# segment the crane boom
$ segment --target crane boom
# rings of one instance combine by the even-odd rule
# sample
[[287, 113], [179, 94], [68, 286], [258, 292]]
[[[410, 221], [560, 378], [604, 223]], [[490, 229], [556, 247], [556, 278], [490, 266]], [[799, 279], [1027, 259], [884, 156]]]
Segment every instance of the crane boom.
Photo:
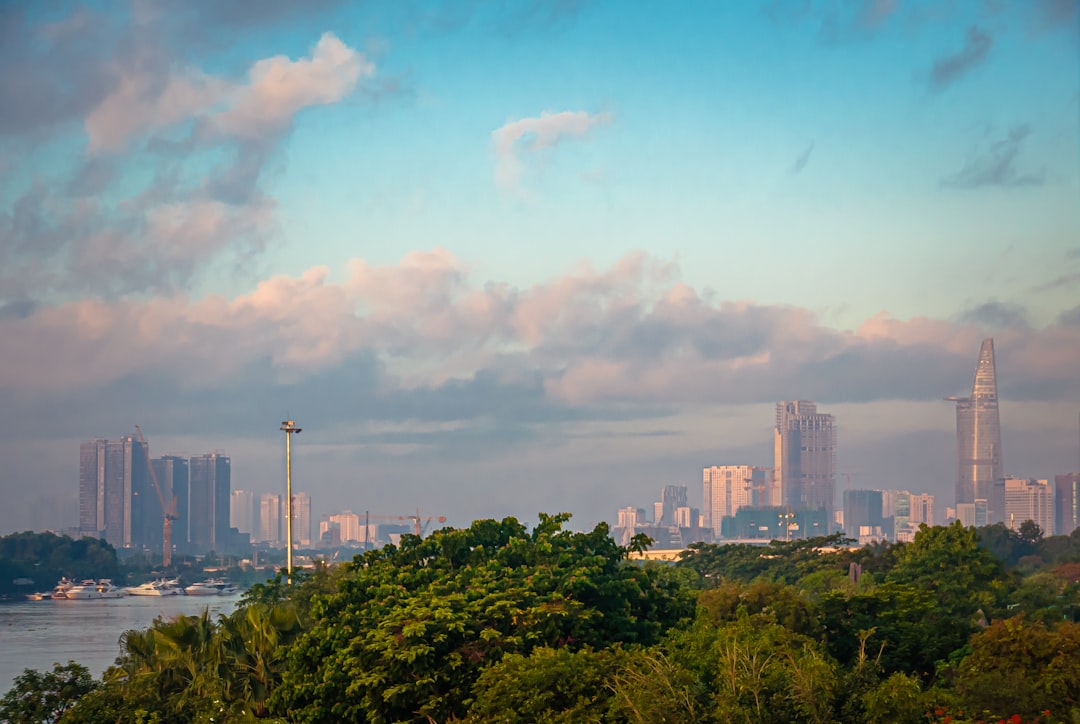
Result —
[[154, 470], [149, 454], [149, 449], [139, 425], [134, 425], [140, 444], [144, 446], [145, 456], [148, 472], [158, 497], [164, 519], [163, 524], [163, 567], [171, 566], [171, 521], [178, 519], [176, 510], [177, 506], [177, 499], [174, 495], [170, 504], [166, 504], [165, 497]]

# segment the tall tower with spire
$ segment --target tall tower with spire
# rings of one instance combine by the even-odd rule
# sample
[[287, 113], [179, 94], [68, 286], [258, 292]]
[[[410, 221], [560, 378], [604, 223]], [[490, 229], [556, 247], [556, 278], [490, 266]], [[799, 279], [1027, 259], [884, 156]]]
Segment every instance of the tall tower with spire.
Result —
[[973, 503], [977, 500], [987, 500], [989, 522], [1002, 520], [1004, 513], [1003, 489], [996, 492], [995, 483], [1003, 480], [1002, 451], [993, 338], [986, 338], [982, 342], [970, 397], [948, 399], [956, 402], [958, 457], [958, 471], [955, 490], [957, 504]]

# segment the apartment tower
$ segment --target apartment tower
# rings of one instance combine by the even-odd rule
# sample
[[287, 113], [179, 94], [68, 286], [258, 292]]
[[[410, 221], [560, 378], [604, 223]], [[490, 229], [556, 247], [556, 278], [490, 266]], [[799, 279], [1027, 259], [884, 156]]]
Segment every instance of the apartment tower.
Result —
[[830, 519], [834, 510], [836, 435], [834, 415], [818, 413], [815, 402], [800, 400], [777, 402], [774, 435], [774, 459], [775, 477], [771, 504], [787, 506], [796, 509], [824, 509]]

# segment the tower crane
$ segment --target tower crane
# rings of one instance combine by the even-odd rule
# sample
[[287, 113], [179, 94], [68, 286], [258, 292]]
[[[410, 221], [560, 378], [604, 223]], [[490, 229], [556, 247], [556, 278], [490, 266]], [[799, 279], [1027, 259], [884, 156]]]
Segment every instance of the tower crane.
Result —
[[171, 522], [179, 519], [177, 512], [177, 497], [173, 496], [170, 504], [166, 504], [165, 497], [154, 470], [149, 454], [149, 450], [140, 427], [136, 424], [135, 428], [139, 442], [144, 448], [147, 468], [161, 507], [164, 519], [163, 524], [163, 567], [168, 568], [171, 564]]
[[371, 514], [365, 513], [366, 520], [404, 522], [412, 522], [414, 534], [419, 537], [423, 536], [431, 522], [435, 521], [441, 523], [446, 521], [446, 516], [422, 516], [418, 513], [401, 516]]

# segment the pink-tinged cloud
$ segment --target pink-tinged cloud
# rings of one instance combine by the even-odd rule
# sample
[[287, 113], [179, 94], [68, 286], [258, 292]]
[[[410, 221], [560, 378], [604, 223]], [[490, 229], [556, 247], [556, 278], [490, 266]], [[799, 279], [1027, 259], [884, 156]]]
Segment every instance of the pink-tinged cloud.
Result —
[[300, 383], [343, 369], [359, 357], [379, 361], [386, 390], [426, 389], [488, 373], [497, 379], [536, 380], [552, 403], [569, 407], [607, 404], [648, 406], [757, 402], [796, 396], [822, 400], [929, 399], [965, 392], [980, 339], [992, 332], [997, 340], [1003, 395], [1021, 399], [1080, 399], [1080, 327], [1059, 323], [1038, 330], [1025, 325], [992, 330], [966, 324], [919, 318], [904, 321], [877, 314], [855, 331], [832, 330], [805, 308], [713, 300], [713, 293], [687, 287], [671, 264], [636, 252], [602, 271], [583, 265], [563, 276], [523, 289], [498, 282], [474, 283], [464, 265], [445, 249], [408, 254], [400, 263], [377, 266], [355, 259], [343, 281], [335, 281], [329, 269], [316, 267], [299, 276], [275, 276], [235, 299], [212, 296], [194, 300], [179, 295], [151, 300], [85, 301], [38, 309], [24, 318], [0, 318], [5, 365], [0, 370], [0, 389], [58, 392], [103, 385], [137, 374], [152, 374], [198, 390], [222, 388], [242, 382], [251, 370], [268, 362], [280, 379]]
[[527, 156], [557, 146], [564, 138], [584, 138], [594, 127], [610, 123], [612, 116], [608, 113], [590, 114], [584, 111], [566, 111], [557, 113], [544, 112], [538, 117], [528, 117], [509, 122], [491, 133], [496, 156], [495, 179], [497, 184], [504, 189], [515, 189], [520, 183]]
[[130, 140], [196, 120], [206, 120], [214, 131], [226, 137], [248, 140], [269, 140], [289, 126], [294, 115], [303, 108], [339, 102], [354, 90], [360, 80], [374, 75], [375, 66], [361, 53], [350, 48], [332, 33], [325, 33], [314, 47], [310, 57], [292, 60], [285, 56], [276, 56], [256, 61], [249, 70], [247, 84], [207, 74], [196, 68], [174, 68], [169, 64], [147, 59], [134, 64], [116, 64], [114, 88], [84, 119], [90, 154], [121, 150]]
[[306, 107], [331, 104], [341, 100], [354, 90], [360, 80], [374, 75], [375, 66], [360, 53], [350, 48], [332, 33], [324, 33], [313, 49], [310, 57], [293, 61], [283, 55], [257, 61], [249, 71], [249, 83], [232, 91], [228, 109], [213, 119], [212, 126], [223, 134], [244, 138], [260, 138], [286, 127], [297, 112]]

